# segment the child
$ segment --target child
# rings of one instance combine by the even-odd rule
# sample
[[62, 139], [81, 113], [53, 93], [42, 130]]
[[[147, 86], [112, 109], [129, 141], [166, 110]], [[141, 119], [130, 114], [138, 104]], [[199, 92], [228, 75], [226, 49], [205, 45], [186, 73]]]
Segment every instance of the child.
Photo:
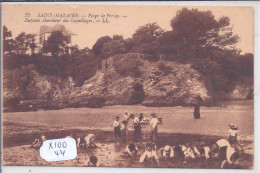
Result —
[[149, 143], [147, 144], [146, 145], [145, 151], [141, 156], [139, 162], [140, 163], [145, 163], [143, 162], [150, 164], [148, 163], [153, 164], [157, 164], [158, 166], [160, 165], [159, 162], [158, 155], [157, 157], [156, 151], [157, 150], [153, 149], [153, 145]]
[[128, 142], [128, 122], [131, 116], [132, 115], [129, 116], [128, 112], [125, 112], [124, 117], [124, 131], [123, 129], [124, 133], [123, 131], [124, 135], [124, 141], [123, 139], [124, 142]]
[[187, 148], [184, 144], [182, 147], [182, 151], [184, 152], [185, 159], [184, 163], [188, 162], [193, 161], [200, 157], [200, 153], [196, 147], [192, 144], [187, 144]]
[[157, 115], [154, 113], [152, 113], [151, 116], [152, 118], [150, 122], [151, 128], [151, 141], [154, 145], [156, 142], [158, 128], [157, 126], [159, 122], [157, 118]]
[[85, 166], [92, 167], [96, 167], [97, 165], [98, 160], [96, 156], [91, 155], [88, 160], [87, 163], [87, 165]]
[[126, 124], [127, 122], [125, 120], [121, 122], [120, 126], [122, 130], [122, 141], [125, 142], [127, 141], [126, 131], [125, 127], [126, 129]]
[[211, 154], [210, 147], [208, 146], [204, 146], [206, 147], [202, 147], [199, 149], [202, 161], [203, 160], [207, 160], [211, 158]]
[[181, 162], [185, 161], [185, 158], [183, 150], [187, 147], [184, 148], [183, 145], [178, 145], [174, 147], [174, 155], [175, 159], [177, 162]]
[[84, 137], [84, 136], [77, 139], [77, 147], [85, 147], [85, 149], [92, 147], [97, 147], [95, 143], [94, 144], [95, 138], [94, 134], [90, 134], [88, 135]]
[[91, 134], [87, 135], [84, 139], [84, 141], [86, 149], [90, 147], [97, 147], [95, 143], [95, 138], [94, 134]]
[[133, 121], [134, 127], [134, 141], [137, 142], [140, 138], [141, 134], [141, 130], [140, 117], [136, 117], [138, 116], [134, 117]]
[[235, 148], [237, 148], [242, 151], [243, 151], [243, 147], [241, 146], [239, 142], [240, 138], [238, 128], [237, 126], [233, 124], [229, 124], [230, 129], [229, 129], [228, 133], [229, 131], [229, 142], [232, 146], [233, 143], [235, 146]]
[[84, 141], [85, 136], [82, 136], [78, 137], [76, 141], [78, 149], [80, 147], [81, 148], [85, 146]]
[[239, 168], [239, 164], [237, 162], [238, 158], [239, 160], [239, 155], [237, 151], [236, 153], [234, 149], [228, 149], [230, 154], [227, 156], [227, 160], [224, 160], [222, 163], [220, 168], [223, 169], [235, 169]]
[[138, 151], [138, 147], [133, 143], [132, 143], [128, 145], [127, 144], [125, 152], [128, 156], [132, 157], [136, 156]]
[[161, 157], [164, 159], [173, 158], [174, 156], [174, 151], [172, 147], [168, 145], [167, 145], [159, 150], [161, 150]]
[[115, 139], [120, 138], [121, 138], [121, 133], [119, 120], [119, 116], [117, 116], [116, 119], [113, 124], [114, 128], [114, 131]]

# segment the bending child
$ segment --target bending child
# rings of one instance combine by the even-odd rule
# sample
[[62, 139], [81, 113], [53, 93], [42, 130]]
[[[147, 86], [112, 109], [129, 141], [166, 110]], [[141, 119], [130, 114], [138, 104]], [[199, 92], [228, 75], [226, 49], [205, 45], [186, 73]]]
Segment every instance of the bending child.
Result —
[[149, 143], [145, 145], [147, 146], [146, 147], [144, 152], [141, 156], [139, 162], [140, 163], [155, 164], [159, 165], [157, 166], [161, 165], [159, 163], [158, 155], [157, 157], [156, 151], [153, 146], [153, 145]]

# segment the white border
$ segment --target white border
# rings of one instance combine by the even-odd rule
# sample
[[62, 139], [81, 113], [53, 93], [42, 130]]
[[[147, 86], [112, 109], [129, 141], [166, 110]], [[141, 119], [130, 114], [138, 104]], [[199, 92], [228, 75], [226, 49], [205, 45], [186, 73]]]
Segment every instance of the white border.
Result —
[[[260, 165], [259, 150], [260, 140], [259, 135], [260, 131], [260, 127], [257, 126], [260, 122], [259, 116], [260, 110], [258, 106], [260, 99], [259, 91], [260, 87], [260, 78], [257, 77], [260, 75], [260, 49], [259, 51], [260, 45], [259, 31], [260, 29], [260, 1], [220, 1], [216, 2], [204, 1], [197, 2], [191, 1], [187, 1], [183, 2], [177, 1], [179, 2], [52, 2], [52, 4], [76, 4], [111, 5], [177, 5], [181, 6], [185, 5], [190, 6], [250, 6], [254, 7], [254, 18], [255, 16], [254, 25], [254, 66], [255, 64], [254, 73], [254, 90], [255, 88], [254, 97], [254, 108], [255, 106], [254, 115], [254, 132], [255, 136], [254, 140], [255, 148], [254, 158], [255, 156], [254, 165], [254, 169], [250, 170], [232, 170], [210, 169], [187, 169], [165, 168], [107, 168], [108, 167], [100, 168], [72, 167], [46, 167], [40, 166], [36, 167], [22, 166], [2, 166], [2, 172], [5, 173], [48, 173], [59, 173], [57, 172], [68, 173], [76, 172], [79, 173], [85, 173], [89, 172], [94, 173], [109, 173], [107, 172], [120, 173], [124, 172], [128, 173], [132, 172], [139, 173], [146, 172], [153, 173], [157, 172], [164, 173], [176, 172], [177, 173], [189, 173], [194, 172], [201, 173], [214, 172], [212, 173], [227, 172], [227, 173], [234, 172], [239, 173], [250, 172], [255, 173], [260, 171]], [[38, 4], [47, 4], [51, 2], [39, 2]], [[23, 4], [25, 3], [13, 2], [12, 3]], [[35, 4], [37, 3], [29, 3], [31, 4]]]

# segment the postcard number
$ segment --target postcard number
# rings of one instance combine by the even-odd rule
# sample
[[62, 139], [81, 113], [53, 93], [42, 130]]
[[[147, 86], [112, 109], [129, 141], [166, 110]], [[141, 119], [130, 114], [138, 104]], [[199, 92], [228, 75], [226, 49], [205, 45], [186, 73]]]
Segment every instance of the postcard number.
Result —
[[77, 154], [77, 150], [76, 143], [75, 139], [71, 138], [61, 138], [63, 139], [58, 139], [48, 140], [44, 141], [43, 144], [40, 149], [40, 154], [41, 158], [49, 162], [67, 160], [71, 160], [76, 158]]

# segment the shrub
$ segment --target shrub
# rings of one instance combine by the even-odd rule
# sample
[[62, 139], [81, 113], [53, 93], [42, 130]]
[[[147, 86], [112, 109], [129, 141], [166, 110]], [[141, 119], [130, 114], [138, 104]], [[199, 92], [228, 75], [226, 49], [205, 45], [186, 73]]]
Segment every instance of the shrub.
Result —
[[123, 76], [129, 76], [136, 77], [140, 77], [141, 73], [138, 68], [141, 64], [139, 60], [139, 59], [134, 58], [130, 57], [125, 57], [127, 58], [122, 58], [117, 61], [113, 61], [113, 64], [117, 73]]
[[161, 63], [163, 62], [159, 63], [158, 68], [163, 72], [165, 76], [171, 73], [173, 68], [169, 66], [167, 66], [163, 63]]

